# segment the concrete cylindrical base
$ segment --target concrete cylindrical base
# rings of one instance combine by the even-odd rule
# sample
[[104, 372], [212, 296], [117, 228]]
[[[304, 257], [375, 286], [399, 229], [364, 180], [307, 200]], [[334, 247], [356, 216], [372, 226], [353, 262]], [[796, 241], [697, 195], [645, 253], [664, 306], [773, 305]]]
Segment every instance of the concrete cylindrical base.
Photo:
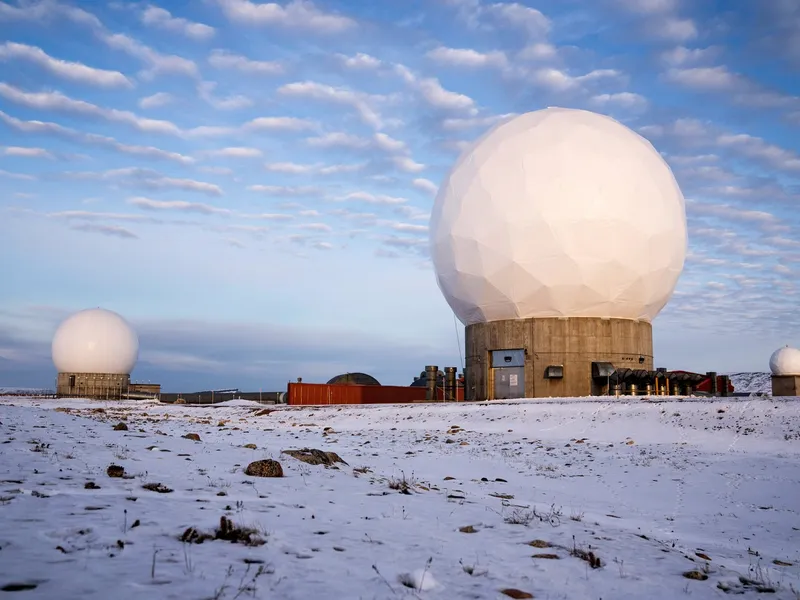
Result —
[[56, 394], [61, 397], [81, 397], [99, 399], [119, 399], [128, 393], [130, 384], [130, 376], [121, 374], [89, 373], [58, 373], [57, 377]]
[[776, 397], [781, 396], [800, 396], [800, 375], [772, 375], [771, 379], [772, 387], [772, 395]]
[[652, 326], [648, 322], [622, 319], [574, 318], [545, 318], [497, 321], [470, 325], [465, 331], [466, 359], [465, 400], [484, 400], [514, 397], [574, 397], [609, 394], [609, 377], [601, 375], [593, 377], [592, 363], [611, 363], [615, 369], [630, 369], [653, 370]]

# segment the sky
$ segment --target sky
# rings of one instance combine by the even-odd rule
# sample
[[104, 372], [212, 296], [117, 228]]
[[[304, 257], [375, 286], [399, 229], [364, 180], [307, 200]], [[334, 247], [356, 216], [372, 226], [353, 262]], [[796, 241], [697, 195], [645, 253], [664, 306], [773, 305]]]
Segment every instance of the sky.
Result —
[[583, 108], [610, 115], [650, 140], [669, 162], [686, 198], [689, 242], [686, 264], [672, 300], [654, 322], [656, 364], [673, 370], [764, 371], [775, 348], [800, 344], [800, 5], [796, 0], [528, 0], [522, 3], [475, 0], [298, 0], [264, 3], [242, 0], [149, 3], [5, 0], [0, 9], [0, 385], [53, 386], [50, 340], [59, 322], [75, 310], [99, 306], [119, 312], [136, 327], [142, 348], [132, 380], [161, 382], [167, 392], [222, 388], [278, 390], [297, 377], [323, 382], [344, 371], [367, 371], [385, 384], [407, 385], [428, 364], [463, 366], [463, 330], [440, 293], [428, 255], [428, 218], [438, 186], [463, 149], [501, 119], [550, 106]]

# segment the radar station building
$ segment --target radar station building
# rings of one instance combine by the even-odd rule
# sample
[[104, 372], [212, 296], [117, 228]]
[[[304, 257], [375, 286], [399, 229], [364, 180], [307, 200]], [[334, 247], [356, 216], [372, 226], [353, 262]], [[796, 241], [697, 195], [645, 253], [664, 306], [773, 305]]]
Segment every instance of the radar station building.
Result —
[[800, 396], [800, 350], [786, 346], [775, 351], [772, 355], [769, 362], [771, 372], [772, 396], [784, 396], [791, 397]]
[[662, 370], [654, 370], [652, 322], [669, 300], [683, 268], [687, 245], [684, 197], [667, 163], [647, 140], [611, 118], [583, 110], [550, 108], [518, 116], [497, 124], [463, 153], [441, 185], [433, 207], [430, 225], [430, 247], [438, 284], [452, 310], [465, 326], [465, 392], [466, 400], [603, 395], [657, 383]]
[[130, 375], [138, 358], [139, 343], [137, 333], [119, 314], [103, 309], [97, 308], [77, 312], [62, 322], [56, 331], [52, 343], [52, 359], [57, 370], [56, 393], [58, 397], [76, 397], [100, 399], [119, 399], [128, 396], [136, 385], [130, 383]]

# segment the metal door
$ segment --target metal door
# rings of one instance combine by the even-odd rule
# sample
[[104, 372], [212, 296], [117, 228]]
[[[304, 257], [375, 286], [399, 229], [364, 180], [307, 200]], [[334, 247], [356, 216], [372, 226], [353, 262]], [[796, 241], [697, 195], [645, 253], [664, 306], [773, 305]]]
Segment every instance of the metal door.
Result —
[[502, 367], [493, 369], [494, 381], [494, 399], [504, 399], [525, 398], [524, 367]]

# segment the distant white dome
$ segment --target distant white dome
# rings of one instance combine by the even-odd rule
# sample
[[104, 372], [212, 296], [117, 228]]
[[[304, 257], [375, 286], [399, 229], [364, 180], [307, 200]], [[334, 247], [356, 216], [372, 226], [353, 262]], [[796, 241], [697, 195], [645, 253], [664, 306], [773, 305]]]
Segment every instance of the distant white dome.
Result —
[[688, 242], [684, 198], [666, 161], [645, 138], [609, 117], [583, 110], [550, 108], [521, 115], [496, 125], [463, 153], [440, 187], [432, 212], [430, 224], [431, 255], [441, 291], [457, 316], [465, 324], [503, 320], [549, 317], [608, 317], [651, 321], [670, 299], [683, 267]]
[[137, 333], [119, 314], [99, 308], [80, 311], [67, 318], [56, 330], [52, 343], [52, 358], [58, 373], [69, 373], [131, 374], [138, 358], [139, 343]]
[[800, 375], [800, 350], [786, 346], [775, 351], [770, 358], [769, 364], [772, 375]]

